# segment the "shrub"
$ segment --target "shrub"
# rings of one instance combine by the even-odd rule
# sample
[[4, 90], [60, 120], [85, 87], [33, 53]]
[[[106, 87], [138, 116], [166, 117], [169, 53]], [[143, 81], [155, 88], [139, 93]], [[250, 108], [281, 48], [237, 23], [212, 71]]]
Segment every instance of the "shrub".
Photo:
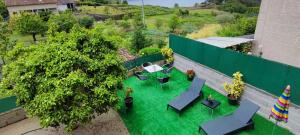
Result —
[[234, 17], [232, 14], [219, 14], [221, 15], [217, 15], [216, 18], [217, 21], [222, 24], [233, 22], [235, 18]]
[[227, 2], [223, 5], [219, 6], [219, 9], [227, 12], [234, 13], [234, 12], [237, 13], [245, 13], [247, 11], [247, 7], [241, 3], [237, 1], [231, 1]]
[[84, 27], [87, 28], [91, 28], [93, 26], [94, 22], [94, 18], [93, 18], [89, 16], [85, 16], [79, 19], [79, 24]]
[[218, 35], [221, 36], [230, 36], [228, 37], [240, 36], [249, 34], [253, 34], [255, 32], [256, 26], [257, 18], [253, 17], [251, 18], [242, 18], [238, 20], [234, 23], [229, 25], [224, 26], [219, 32], [218, 30]]
[[227, 93], [237, 99], [240, 98], [243, 91], [245, 87], [245, 83], [242, 81], [242, 77], [243, 75], [239, 72], [237, 72], [233, 74], [233, 82], [232, 84], [224, 83], [224, 88]]
[[161, 49], [161, 52], [164, 57], [165, 57], [167, 63], [172, 63], [174, 61], [173, 50], [170, 48], [164, 47], [166, 48]]
[[193, 25], [195, 24], [187, 23], [183, 23], [185, 24], [181, 25], [180, 29], [182, 30], [182, 34], [185, 35], [189, 33], [191, 33], [197, 30], [198, 29], [197, 26]]
[[148, 48], [144, 48], [140, 50], [139, 55], [142, 56], [146, 56], [154, 54], [160, 53], [160, 49], [156, 47], [146, 47]]

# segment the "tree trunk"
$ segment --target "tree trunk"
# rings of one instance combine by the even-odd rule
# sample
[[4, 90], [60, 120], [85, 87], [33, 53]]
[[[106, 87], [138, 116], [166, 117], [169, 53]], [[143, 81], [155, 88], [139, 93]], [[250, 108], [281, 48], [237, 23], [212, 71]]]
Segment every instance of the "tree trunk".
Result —
[[34, 42], [38, 41], [36, 39], [36, 33], [33, 33], [32, 35]]

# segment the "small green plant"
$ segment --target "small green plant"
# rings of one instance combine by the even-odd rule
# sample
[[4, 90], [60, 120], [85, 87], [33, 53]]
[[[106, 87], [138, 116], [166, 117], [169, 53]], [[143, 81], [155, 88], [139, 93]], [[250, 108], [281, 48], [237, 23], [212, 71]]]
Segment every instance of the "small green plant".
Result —
[[230, 95], [230, 99], [231, 98], [237, 99], [241, 97], [241, 93], [242, 94], [245, 87], [245, 83], [242, 81], [242, 77], [243, 75], [239, 72], [237, 72], [233, 74], [233, 82], [232, 84], [224, 83], [224, 87], [225, 91], [229, 94], [227, 95]]
[[133, 91], [133, 90], [131, 87], [127, 87], [126, 91], [125, 92], [125, 96], [126, 98], [130, 97], [130, 95]]
[[160, 53], [160, 49], [156, 47], [148, 47], [144, 48], [139, 51], [139, 55], [142, 56], [146, 56], [154, 54]]
[[170, 48], [164, 47], [166, 48], [162, 48], [161, 51], [162, 54], [165, 58], [167, 63], [172, 63], [174, 61], [173, 50]]

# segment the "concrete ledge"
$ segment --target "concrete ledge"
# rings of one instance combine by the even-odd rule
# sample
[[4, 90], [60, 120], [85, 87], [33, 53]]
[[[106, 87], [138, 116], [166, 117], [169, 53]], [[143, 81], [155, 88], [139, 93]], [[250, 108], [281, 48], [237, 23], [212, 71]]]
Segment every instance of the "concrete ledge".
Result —
[[0, 114], [0, 128], [3, 127], [8, 126], [6, 125], [12, 124], [16, 122], [20, 121], [26, 118], [26, 114], [24, 110], [22, 109], [24, 108], [18, 107], [20, 108], [16, 108], [6, 112]]
[[[215, 70], [200, 64], [189, 59], [183, 56], [176, 54], [174, 54], [175, 60], [174, 66], [178, 69], [184, 72], [189, 69], [193, 69], [200, 78], [206, 79], [206, 85], [214, 89], [220, 93], [224, 95], [227, 95], [224, 90], [223, 87], [223, 83], [226, 82], [232, 82], [232, 78], [226, 75]], [[272, 107], [277, 99], [277, 97], [269, 93], [268, 93], [261, 89], [255, 87], [248, 84], [246, 84], [246, 88], [243, 94], [242, 98], [247, 99], [257, 104], [261, 107], [258, 113], [263, 116], [263, 117], [268, 118], [269, 115]], [[300, 134], [300, 107], [293, 104], [290, 106], [289, 113], [289, 123], [285, 124], [280, 123], [279, 125], [288, 129], [292, 132], [296, 134]]]

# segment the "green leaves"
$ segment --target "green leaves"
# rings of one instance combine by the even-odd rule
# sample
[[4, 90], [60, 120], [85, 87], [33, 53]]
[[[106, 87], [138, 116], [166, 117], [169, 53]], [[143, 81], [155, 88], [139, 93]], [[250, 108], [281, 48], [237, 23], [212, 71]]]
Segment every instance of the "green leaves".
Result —
[[65, 125], [67, 131], [71, 131], [77, 124], [90, 122], [94, 114], [101, 114], [106, 112], [111, 107], [115, 107], [119, 99], [115, 93], [117, 85], [121, 83], [125, 77], [125, 69], [123, 66], [123, 60], [117, 55], [117, 49], [114, 44], [103, 36], [100, 31], [94, 30], [88, 31], [75, 25], [69, 33], [63, 32], [55, 33], [44, 42], [38, 45], [30, 46], [18, 45], [12, 50], [8, 54], [9, 63], [3, 67], [3, 79], [0, 85], [3, 90], [11, 91], [17, 95], [17, 101], [19, 105], [23, 106], [29, 116], [38, 116], [43, 127]]

